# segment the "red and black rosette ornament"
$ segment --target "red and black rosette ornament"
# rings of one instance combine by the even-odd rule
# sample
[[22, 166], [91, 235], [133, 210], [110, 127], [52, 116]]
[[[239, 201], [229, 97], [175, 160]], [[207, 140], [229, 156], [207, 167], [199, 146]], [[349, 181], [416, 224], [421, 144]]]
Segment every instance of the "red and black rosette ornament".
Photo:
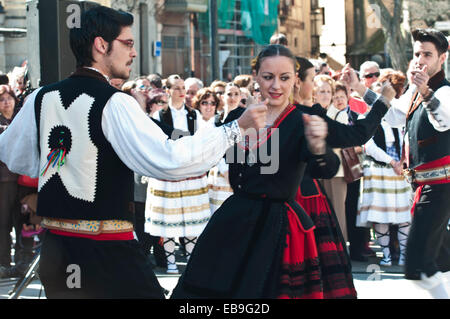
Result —
[[55, 126], [51, 131], [49, 136], [48, 143], [50, 150], [51, 150], [47, 156], [47, 162], [43, 168], [40, 175], [41, 176], [45, 175], [50, 167], [57, 167], [57, 172], [65, 163], [66, 157], [70, 150], [71, 146], [72, 139], [70, 130], [65, 126]]

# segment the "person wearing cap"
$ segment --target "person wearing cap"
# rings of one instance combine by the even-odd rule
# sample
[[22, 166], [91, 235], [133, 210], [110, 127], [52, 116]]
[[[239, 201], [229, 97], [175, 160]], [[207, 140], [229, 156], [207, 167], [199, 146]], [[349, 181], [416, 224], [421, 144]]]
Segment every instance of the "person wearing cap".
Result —
[[408, 71], [409, 89], [401, 96], [384, 117], [392, 127], [401, 127], [406, 125], [404, 140], [405, 149], [404, 174], [416, 192], [412, 208], [413, 220], [407, 243], [405, 271], [405, 278], [415, 280], [418, 285], [428, 290], [432, 297], [449, 299], [449, 293], [444, 283], [444, 277], [450, 277], [450, 233], [448, 229], [448, 223], [450, 216], [450, 83], [446, 78], [443, 65], [447, 58], [448, 42], [445, 36], [439, 31], [432, 29], [418, 29], [411, 32], [414, 40], [413, 57]]

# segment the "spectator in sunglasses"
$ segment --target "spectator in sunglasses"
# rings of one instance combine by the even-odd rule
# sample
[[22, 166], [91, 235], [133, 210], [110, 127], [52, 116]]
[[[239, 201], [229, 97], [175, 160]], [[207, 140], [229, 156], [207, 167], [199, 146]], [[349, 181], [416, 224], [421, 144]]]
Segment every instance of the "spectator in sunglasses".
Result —
[[198, 91], [196, 95], [193, 99], [192, 104], [193, 108], [198, 110], [201, 115], [201, 119], [198, 123], [200, 127], [206, 126], [210, 127], [214, 127], [215, 125], [214, 123], [218, 105], [220, 104], [220, 99], [211, 88], [203, 88]]
[[146, 113], [150, 116], [162, 109], [167, 107], [168, 105], [168, 100], [169, 98], [167, 93], [162, 89], [152, 89], [149, 93], [148, 95], [149, 97], [146, 109]]
[[145, 76], [141, 76], [143, 77], [140, 77], [135, 80], [136, 84], [136, 89], [143, 92], [149, 92], [151, 88], [150, 82]]
[[226, 82], [224, 82], [219, 80], [215, 80], [215, 81], [211, 83], [210, 88], [214, 91], [215, 95], [219, 98], [220, 102], [220, 103], [217, 108], [217, 112], [219, 113], [223, 112], [223, 108], [224, 104], [223, 98], [225, 93]]
[[373, 83], [377, 81], [379, 76], [380, 76], [380, 69], [379, 64], [373, 61], [365, 61], [360, 67], [360, 72], [359, 72], [361, 80], [366, 87], [370, 88]]

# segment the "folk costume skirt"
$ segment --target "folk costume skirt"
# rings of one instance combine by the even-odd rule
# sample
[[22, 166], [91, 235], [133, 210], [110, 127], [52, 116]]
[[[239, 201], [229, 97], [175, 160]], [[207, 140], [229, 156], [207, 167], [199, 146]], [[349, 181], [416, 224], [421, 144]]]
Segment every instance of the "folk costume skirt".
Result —
[[208, 192], [207, 178], [205, 173], [204, 175], [177, 181], [167, 181], [155, 179], [149, 179], [147, 191], [146, 210], [145, 214], [146, 216], [145, 231], [152, 235], [166, 238], [181, 237], [196, 237], [200, 235], [211, 217], [211, 213]]
[[320, 281], [323, 288], [323, 297], [326, 299], [349, 298], [356, 298], [357, 294], [353, 282], [350, 259], [346, 251], [344, 241], [336, 218], [330, 206], [327, 198], [322, 191], [317, 180], [312, 180], [317, 190], [317, 194], [307, 196], [303, 195], [300, 188], [297, 193], [296, 200], [313, 221], [315, 226], [314, 233], [317, 246], [318, 255], [321, 274]]
[[215, 167], [210, 170], [208, 177], [208, 187], [209, 191], [208, 192], [209, 196], [210, 206], [211, 213], [213, 213], [222, 205], [225, 200], [233, 194], [233, 191], [230, 185], [228, 180], [219, 171], [218, 167]]
[[388, 224], [399, 224], [411, 222], [411, 208], [412, 190], [410, 184], [406, 181], [404, 177], [396, 174], [390, 165], [385, 165], [366, 159], [363, 165], [364, 170], [362, 199], [359, 203], [356, 225], [360, 227], [371, 227], [373, 223]]
[[245, 299], [276, 298], [322, 298], [322, 293], [316, 246], [313, 234], [313, 222], [295, 201], [276, 201], [266, 198], [254, 198], [241, 194], [234, 194], [226, 200], [214, 214], [198, 240], [186, 269], [174, 290], [171, 298], [177, 299], [196, 298], [241, 298]]

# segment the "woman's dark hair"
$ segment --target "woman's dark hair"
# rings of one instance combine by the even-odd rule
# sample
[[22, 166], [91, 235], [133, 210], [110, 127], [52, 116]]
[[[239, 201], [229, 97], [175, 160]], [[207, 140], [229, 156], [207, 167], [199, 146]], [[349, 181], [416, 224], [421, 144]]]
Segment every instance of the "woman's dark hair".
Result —
[[337, 93], [335, 92], [342, 91], [346, 94], [347, 98], [349, 98], [349, 96], [347, 88], [342, 82], [337, 81], [335, 84], [334, 89], [334, 93], [333, 95]]
[[307, 70], [311, 68], [314, 68], [314, 65], [307, 59], [303, 57], [296, 57], [297, 62], [299, 67], [297, 73], [301, 81], [305, 81], [307, 74]]
[[152, 89], [148, 94], [149, 99], [146, 108], [146, 112], [149, 113], [151, 112], [151, 106], [159, 101], [160, 101], [163, 96], [168, 96], [168, 95], [164, 89], [160, 88], [155, 88], [157, 89]]
[[198, 91], [192, 102], [192, 107], [200, 111], [200, 103], [205, 99], [210, 98], [208, 97], [213, 97], [216, 104], [216, 110], [220, 103], [220, 100], [211, 88], [207, 87], [208, 88], [203, 88]]
[[81, 22], [79, 28], [75, 27], [70, 30], [70, 45], [76, 59], [76, 67], [91, 66], [94, 61], [92, 54], [92, 46], [96, 37], [101, 37], [110, 44], [108, 49], [108, 53], [112, 48], [111, 44], [113, 40], [117, 38], [121, 32], [123, 27], [130, 26], [133, 24], [133, 16], [130, 14], [122, 11], [118, 11], [104, 6], [97, 6], [81, 14]]
[[286, 47], [282, 45], [276, 44], [271, 44], [273, 45], [266, 46], [258, 55], [254, 60], [252, 64], [254, 64], [252, 66], [257, 74], [258, 73], [263, 59], [267, 58], [268, 57], [278, 56], [282, 56], [290, 58], [293, 62], [294, 67], [296, 72], [298, 68], [297, 62], [295, 57], [290, 50]]
[[150, 84], [157, 88], [161, 89], [162, 87], [162, 81], [161, 77], [157, 74], [151, 74], [146, 78], [149, 80]]

